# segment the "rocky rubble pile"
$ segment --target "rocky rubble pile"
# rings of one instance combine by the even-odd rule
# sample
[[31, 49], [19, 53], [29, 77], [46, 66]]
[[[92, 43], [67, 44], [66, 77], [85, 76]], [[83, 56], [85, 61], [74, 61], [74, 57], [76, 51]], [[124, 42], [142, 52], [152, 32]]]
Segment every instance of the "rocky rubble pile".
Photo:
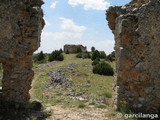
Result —
[[50, 78], [49, 82], [50, 86], [54, 86], [55, 87], [60, 85], [63, 86], [67, 87], [67, 88], [71, 86], [72, 82], [71, 83], [71, 79], [65, 77], [63, 73], [64, 69], [59, 69], [59, 70], [48, 73], [48, 74], [50, 77]]
[[49, 73], [46, 75], [50, 76], [49, 85], [49, 86], [56, 87], [62, 86], [66, 88], [70, 88], [72, 84], [72, 79], [71, 78], [67, 78], [65, 75], [65, 72], [70, 72], [77, 68], [78, 65], [73, 63], [72, 63], [67, 66], [69, 67], [64, 68], [60, 68], [55, 71]]

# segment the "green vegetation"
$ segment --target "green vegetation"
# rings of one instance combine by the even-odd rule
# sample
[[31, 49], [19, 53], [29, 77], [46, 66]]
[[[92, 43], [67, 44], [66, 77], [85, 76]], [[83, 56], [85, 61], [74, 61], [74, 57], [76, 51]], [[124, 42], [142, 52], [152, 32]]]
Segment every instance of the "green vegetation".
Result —
[[100, 58], [105, 59], [107, 57], [105, 52], [103, 51], [101, 51], [100, 54]]
[[83, 103], [80, 103], [78, 106], [78, 108], [85, 108], [87, 106]]
[[111, 67], [112, 66], [107, 63], [103, 62], [101, 63], [100, 63], [93, 67], [93, 73], [103, 75], [108, 75], [113, 76], [114, 72], [113, 73], [113, 68]]
[[100, 54], [98, 50], [95, 50], [92, 54], [91, 60], [93, 61], [94, 60], [98, 58], [100, 58]]
[[77, 53], [81, 53], [82, 51], [80, 47], [77, 48]]
[[[100, 105], [95, 102], [93, 103], [96, 107], [100, 108], [108, 106], [112, 101], [111, 96], [112, 98], [112, 85], [114, 81], [114, 80], [113, 76], [105, 76], [94, 74], [93, 74], [92, 70], [93, 68], [91, 59], [80, 59], [76, 57], [76, 54], [63, 54], [64, 56], [64, 61], [62, 62], [56, 61], [47, 63], [47, 65], [43, 64], [44, 65], [40, 66], [35, 65], [34, 68], [35, 74], [34, 81], [32, 86], [31, 95], [31, 100], [39, 99], [44, 105], [50, 104], [53, 105], [61, 105], [65, 107], [75, 107], [80, 108], [87, 107], [92, 104], [90, 101], [96, 101], [100, 99], [107, 98], [109, 103], [101, 107], [101, 103]], [[68, 65], [73, 63], [77, 65], [78, 66], [71, 71], [65, 71], [63, 74], [72, 81], [72, 85], [70, 89], [76, 94], [84, 93], [83, 94], [85, 99], [84, 100], [74, 99], [76, 98], [71, 98], [68, 94], [67, 88], [63, 87], [55, 88], [50, 88], [46, 87], [48, 84], [50, 77], [46, 75], [48, 73], [52, 71], [54, 71], [60, 68], [68, 68]], [[114, 63], [109, 64], [113, 67]]]
[[40, 61], [45, 59], [45, 56], [42, 50], [37, 56], [37, 61]]
[[92, 65], [96, 65], [99, 64], [100, 60], [99, 58], [95, 58], [97, 59], [93, 60]]
[[109, 62], [115, 61], [115, 52], [114, 51], [112, 52], [108, 55], [107, 55], [105, 59], [107, 60], [105, 61], [111, 61]]
[[91, 49], [92, 53], [93, 52], [96, 50], [95, 47], [92, 46]]
[[91, 56], [89, 52], [84, 52], [86, 53], [81, 52], [79, 53], [77, 53], [76, 57], [79, 58], [83, 58], [83, 59], [87, 58], [91, 58]]
[[39, 64], [44, 63], [46, 62], [45, 58], [46, 56], [43, 52], [42, 50], [40, 53], [36, 54], [33, 55], [33, 60], [34, 62]]
[[53, 61], [63, 61], [64, 59], [64, 57], [61, 53], [61, 51], [56, 50], [54, 51], [50, 54], [49, 55], [48, 61], [50, 62]]

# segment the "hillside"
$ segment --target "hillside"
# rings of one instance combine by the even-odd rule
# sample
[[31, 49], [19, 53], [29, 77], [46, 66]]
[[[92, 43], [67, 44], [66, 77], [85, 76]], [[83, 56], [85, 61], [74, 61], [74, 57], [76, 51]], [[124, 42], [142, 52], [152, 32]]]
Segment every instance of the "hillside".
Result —
[[[25, 119], [34, 119], [38, 120], [44, 118], [45, 112], [47, 112], [47, 116], [50, 115], [46, 120], [82, 120], [80, 119], [89, 120], [100, 120], [115, 119], [123, 120], [121, 112], [114, 111], [113, 102], [114, 96], [113, 92], [114, 78], [113, 76], [106, 76], [95, 74], [93, 74], [92, 70], [93, 68], [91, 59], [87, 59], [77, 58], [75, 54], [63, 54], [64, 58], [64, 61], [59, 61], [47, 62], [39, 64], [35, 62], [33, 68], [35, 74], [34, 78], [32, 82], [32, 87], [30, 91], [31, 98], [30, 102], [33, 103], [36, 101], [40, 102], [43, 106], [44, 113], [32, 112], [27, 115]], [[15, 119], [20, 119], [24, 114], [22, 110], [18, 115], [18, 116], [10, 112], [4, 116], [7, 118], [9, 113]], [[119, 111], [123, 112], [129, 109], [125, 106]], [[108, 62], [114, 69], [115, 66], [115, 62]], [[34, 108], [39, 107], [39, 104], [35, 104]], [[1, 77], [2, 75], [2, 68], [1, 70]]]
[[[108, 115], [113, 114], [114, 114], [112, 109], [112, 90], [114, 81], [114, 77], [112, 76], [105, 76], [94, 74], [92, 72], [92, 64], [91, 66], [92, 61], [89, 59], [85, 59], [75, 58], [76, 54], [64, 54], [64, 61], [60, 62], [61, 61], [55, 61], [43, 64], [35, 65], [34, 66], [35, 76], [33, 81], [32, 88], [30, 92], [32, 101], [37, 100], [39, 100], [43, 105], [47, 107], [48, 106], [55, 110], [53, 111], [59, 110], [63, 113], [68, 111], [68, 115], [73, 114], [71, 113], [75, 112], [75, 114], [82, 113], [79, 117], [82, 118], [86, 115], [82, 116], [83, 112], [92, 110], [90, 111], [90, 117], [85, 119], [105, 120], [103, 119], [108, 117]], [[114, 68], [114, 62], [110, 63]], [[111, 110], [109, 113], [105, 113], [107, 112], [109, 108]], [[62, 116], [57, 117], [56, 119], [60, 119]], [[59, 78], [64, 79], [61, 81], [58, 79]], [[94, 118], [96, 114], [98, 118]], [[79, 108], [84, 108], [82, 109]], [[93, 116], [92, 114], [93, 111]]]

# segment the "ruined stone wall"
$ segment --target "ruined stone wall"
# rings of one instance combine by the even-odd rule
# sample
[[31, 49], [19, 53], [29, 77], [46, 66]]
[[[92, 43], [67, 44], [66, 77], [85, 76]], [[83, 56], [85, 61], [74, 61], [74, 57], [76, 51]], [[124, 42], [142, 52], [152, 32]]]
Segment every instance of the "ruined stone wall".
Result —
[[34, 73], [32, 70], [32, 55], [35, 50], [40, 46], [40, 39], [41, 31], [44, 25], [42, 9], [41, 11], [41, 5], [43, 4], [42, 0], [0, 0], [0, 61], [3, 65], [3, 75], [2, 82], [3, 84], [2, 89], [3, 93], [2, 91], [3, 100], [11, 102], [24, 103], [28, 102], [29, 98], [29, 91]]
[[80, 48], [82, 52], [86, 52], [87, 51], [87, 47], [85, 47], [82, 45], [64, 45], [64, 50], [65, 54], [68, 50], [69, 53], [77, 53], [77, 50]]
[[141, 0], [133, 0], [131, 3], [125, 6], [114, 7], [110, 7], [107, 13], [107, 18], [109, 26], [113, 33], [115, 37], [116, 64], [116, 85], [115, 90], [116, 94], [115, 101], [116, 107], [120, 108], [126, 102], [131, 109], [136, 111], [147, 112], [158, 112], [160, 109], [160, 0], [146, 0], [145, 3], [137, 3]]

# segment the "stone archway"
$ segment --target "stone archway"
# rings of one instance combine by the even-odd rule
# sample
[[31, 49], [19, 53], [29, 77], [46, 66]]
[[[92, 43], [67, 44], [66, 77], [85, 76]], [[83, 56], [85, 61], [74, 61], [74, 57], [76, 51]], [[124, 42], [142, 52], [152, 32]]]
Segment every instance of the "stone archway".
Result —
[[30, 97], [29, 96], [29, 91], [34, 73], [32, 70], [32, 55], [35, 50], [39, 47], [40, 43], [40, 39], [41, 31], [44, 25], [43, 17], [43, 13], [41, 9], [41, 5], [43, 4], [43, 0], [17, 0], [3, 1], [1, 0], [0, 3], [0, 57], [0, 61], [3, 65], [3, 75], [2, 84], [2, 96], [4, 101], [10, 102], [14, 102], [24, 104], [28, 102]]
[[[159, 71], [160, 69], [159, 63], [160, 59], [160, 54], [159, 50], [160, 42], [159, 40], [160, 36], [159, 32], [160, 30], [160, 19], [159, 14], [160, 8], [160, 4], [159, 0], [151, 0], [151, 1], [142, 5], [135, 4], [131, 4], [124, 7], [111, 7], [107, 14], [107, 18], [109, 22], [109, 25], [115, 36], [116, 46], [115, 45], [117, 61], [116, 59], [117, 82], [116, 86], [117, 98], [117, 104], [120, 108], [120, 101], [126, 100], [130, 104], [132, 108], [143, 111], [157, 111], [160, 107], [160, 98], [159, 94], [160, 88], [159, 89], [160, 83], [159, 81], [160, 75]], [[41, 5], [43, 4], [42, 0], [16, 0], [4, 1], [0, 0], [0, 11], [0, 63], [2, 63], [4, 72], [3, 77], [2, 96], [5, 101], [20, 103], [24, 104], [29, 101], [29, 91], [31, 83], [34, 73], [32, 70], [32, 55], [35, 50], [39, 47], [40, 43], [40, 39], [41, 31], [44, 25], [43, 14], [41, 9]], [[136, 2], [140, 0], [132, 0]]]

